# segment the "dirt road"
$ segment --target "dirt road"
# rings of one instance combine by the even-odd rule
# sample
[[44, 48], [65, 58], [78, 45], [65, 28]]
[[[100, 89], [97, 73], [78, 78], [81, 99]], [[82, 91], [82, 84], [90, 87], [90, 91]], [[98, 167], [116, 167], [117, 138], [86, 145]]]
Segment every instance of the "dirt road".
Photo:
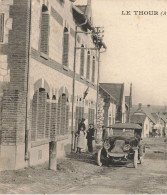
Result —
[[167, 188], [166, 184], [167, 180], [167, 142], [164, 142], [164, 139], [156, 138], [150, 138], [143, 141], [146, 143], [146, 151], [145, 160], [143, 165], [139, 165], [137, 169], [129, 167], [97, 167], [95, 159], [95, 155], [86, 154], [74, 154], [70, 155], [64, 160], [59, 161], [58, 168], [58, 172], [52, 171], [47, 169], [47, 163], [41, 166], [28, 168], [26, 169], [15, 171], [7, 171], [1, 172], [0, 181], [0, 193], [32, 193], [38, 193], [42, 194], [47, 193], [80, 193], [85, 194], [89, 193], [98, 194], [114, 194], [121, 193], [125, 194], [136, 193], [167, 193]]

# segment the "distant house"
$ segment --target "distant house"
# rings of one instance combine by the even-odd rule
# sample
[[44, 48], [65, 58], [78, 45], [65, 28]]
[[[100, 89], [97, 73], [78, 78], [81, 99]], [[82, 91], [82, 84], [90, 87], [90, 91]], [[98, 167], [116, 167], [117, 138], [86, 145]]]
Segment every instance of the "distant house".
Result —
[[160, 113], [152, 113], [152, 115], [155, 119], [156, 120], [156, 124], [154, 126], [154, 131], [155, 131], [157, 135], [162, 136], [166, 135], [166, 132], [167, 120], [165, 116], [166, 115], [164, 115]]
[[160, 113], [159, 116], [161, 120], [163, 127], [162, 132], [163, 136], [166, 136], [167, 134], [167, 119], [165, 115]]
[[[141, 103], [140, 105], [139, 103], [137, 110], [134, 112], [133, 113], [131, 117], [131, 122], [133, 122], [139, 124], [139, 122], [142, 122], [143, 126], [141, 127], [143, 127], [142, 132], [142, 137], [147, 137], [151, 135], [152, 135], [154, 127], [155, 123], [156, 125], [156, 121], [155, 119], [151, 113], [148, 108], [143, 108]], [[142, 119], [138, 119], [137, 121], [137, 118], [141, 118], [139, 117], [143, 116]], [[134, 116], [135, 114], [135, 118]], [[148, 119], [145, 119], [146, 118]]]
[[[152, 136], [158, 135], [161, 136], [165, 135], [167, 132], [167, 120], [166, 115], [163, 114], [159, 112], [157, 112], [155, 111], [161, 109], [158, 107], [153, 108], [149, 105], [145, 106], [147, 107], [142, 106], [142, 104], [139, 104], [137, 109], [133, 113], [133, 115], [138, 115], [138, 116], [142, 114], [143, 115], [147, 116], [149, 120], [149, 135]], [[143, 135], [146, 135], [147, 130], [145, 128], [143, 129], [144, 133]]]
[[142, 137], [149, 137], [149, 136], [151, 129], [151, 124], [149, 119], [147, 115], [143, 112], [138, 112], [134, 113], [131, 117], [131, 123], [140, 124], [138, 125], [142, 126], [141, 138]]
[[109, 94], [114, 98], [115, 98], [117, 103], [116, 102], [117, 107], [116, 122], [120, 122], [123, 123], [127, 122], [127, 113], [125, 103], [124, 87], [124, 83], [100, 83], [100, 86]]

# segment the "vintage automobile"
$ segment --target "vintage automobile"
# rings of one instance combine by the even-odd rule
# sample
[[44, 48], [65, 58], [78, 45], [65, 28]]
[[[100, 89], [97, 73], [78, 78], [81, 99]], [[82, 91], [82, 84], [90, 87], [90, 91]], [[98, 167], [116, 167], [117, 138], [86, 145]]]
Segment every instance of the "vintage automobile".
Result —
[[101, 149], [99, 149], [97, 156], [97, 163], [99, 166], [112, 164], [123, 165], [130, 163], [134, 166], [133, 167], [137, 168], [138, 163], [142, 164], [143, 162], [143, 157], [145, 152], [145, 148], [143, 144], [141, 142], [141, 130], [142, 130], [141, 126], [137, 124], [124, 123], [119, 123], [106, 128], [108, 128], [111, 132], [112, 130], [112, 135], [105, 139], [103, 143], [103, 145]]

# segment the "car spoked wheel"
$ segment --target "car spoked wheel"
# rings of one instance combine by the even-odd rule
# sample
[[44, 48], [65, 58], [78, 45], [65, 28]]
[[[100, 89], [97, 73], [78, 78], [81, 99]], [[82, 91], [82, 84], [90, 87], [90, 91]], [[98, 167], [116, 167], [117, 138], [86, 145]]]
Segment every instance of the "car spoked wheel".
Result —
[[101, 149], [98, 151], [97, 158], [97, 162], [98, 166], [102, 166], [104, 164], [105, 160], [104, 154], [103, 153], [103, 149]]
[[140, 159], [140, 164], [143, 164], [144, 160], [143, 156], [141, 156]]
[[139, 163], [142, 164], [143, 164], [144, 160], [144, 155], [145, 151], [144, 146], [140, 146], [139, 151]]
[[135, 150], [134, 155], [134, 163], [133, 161], [134, 165], [134, 168], [137, 168], [138, 158], [138, 152], [139, 151]]

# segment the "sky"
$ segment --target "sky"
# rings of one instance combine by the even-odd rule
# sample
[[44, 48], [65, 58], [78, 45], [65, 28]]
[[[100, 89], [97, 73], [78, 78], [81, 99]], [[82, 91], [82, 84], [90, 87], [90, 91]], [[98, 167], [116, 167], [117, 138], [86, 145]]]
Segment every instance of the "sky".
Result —
[[[101, 59], [100, 82], [125, 83], [125, 95], [129, 95], [129, 89], [131, 81], [132, 85], [133, 105], [138, 103], [155, 105], [167, 105], [167, 12], [167, 0], [92, 0], [92, 6], [94, 25], [97, 26], [103, 26], [105, 31], [104, 36], [104, 41], [107, 46], [107, 51], [101, 55]], [[154, 11], [158, 12], [158, 15], [135, 15], [133, 11]], [[131, 15], [121, 15], [122, 11], [131, 11]], [[85, 2], [85, 0], [76, 0], [77, 4], [81, 2]]]

